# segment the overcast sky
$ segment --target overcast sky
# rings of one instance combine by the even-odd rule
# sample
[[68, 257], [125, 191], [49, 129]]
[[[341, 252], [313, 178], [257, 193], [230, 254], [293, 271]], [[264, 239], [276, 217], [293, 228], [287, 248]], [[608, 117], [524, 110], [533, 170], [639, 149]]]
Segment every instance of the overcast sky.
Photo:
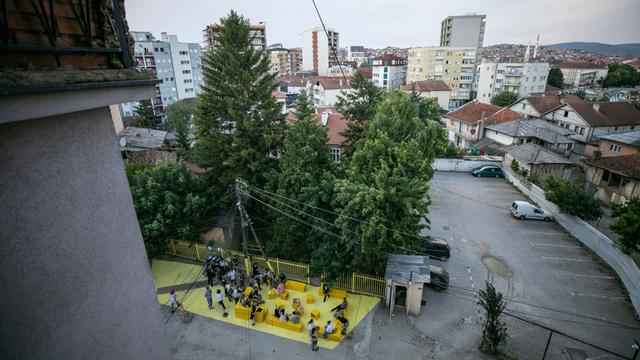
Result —
[[[359, 45], [372, 48], [392, 47], [439, 46], [440, 23], [446, 16], [470, 13], [486, 14], [485, 45], [504, 43], [534, 43], [538, 32], [541, 44], [575, 41], [591, 41], [616, 44], [621, 43], [640, 42], [640, 0], [538, 0], [532, 1], [510, 0], [468, 0], [446, 1], [416, 0], [316, 0], [325, 24], [340, 33], [340, 46]], [[151, 31], [157, 38], [162, 31], [178, 35], [178, 40], [186, 42], [202, 42], [202, 30], [207, 24], [214, 23], [234, 9], [255, 23], [266, 22], [268, 43], [282, 43], [286, 47], [301, 47], [300, 34], [307, 28], [320, 24], [310, 0], [128, 0], [125, 2], [130, 30], [136, 31]]]

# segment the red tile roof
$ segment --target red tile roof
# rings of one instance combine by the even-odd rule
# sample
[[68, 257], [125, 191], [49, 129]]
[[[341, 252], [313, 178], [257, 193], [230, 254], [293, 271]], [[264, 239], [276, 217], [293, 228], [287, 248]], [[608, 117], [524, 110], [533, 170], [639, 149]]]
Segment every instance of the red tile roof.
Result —
[[444, 81], [440, 80], [422, 80], [418, 81], [412, 82], [402, 87], [407, 91], [411, 91], [415, 85], [416, 92], [446, 91], [451, 91], [451, 89]]
[[[328, 145], [340, 146], [346, 139], [341, 134], [347, 127], [347, 121], [335, 108], [329, 107], [316, 108], [316, 112], [314, 115], [314, 119], [319, 126], [322, 126], [321, 117], [323, 112], [326, 111], [330, 113], [328, 119], [326, 127], [328, 131]], [[291, 123], [297, 120], [295, 112], [289, 112], [286, 117], [286, 122]]]
[[504, 108], [489, 104], [483, 103], [476, 101], [471, 101], [457, 109], [444, 115], [450, 119], [464, 122], [470, 124], [477, 124], [481, 119], [484, 112], [485, 124], [492, 124], [507, 121], [517, 120], [521, 118], [520, 114], [513, 111], [508, 108]]
[[588, 164], [597, 167], [606, 169], [616, 173], [618, 173], [636, 180], [640, 180], [640, 154], [633, 154], [631, 155], [626, 155], [611, 157], [605, 157], [595, 160], [589, 160], [585, 162]]
[[287, 97], [287, 95], [285, 93], [277, 91], [272, 91], [272, 96], [279, 100], [286, 99]]
[[[530, 96], [525, 98], [539, 114], [545, 113], [562, 105], [561, 96], [557, 95], [549, 95], [545, 94], [544, 96]], [[563, 96], [564, 103], [570, 103], [583, 102], [580, 98], [574, 95]]]
[[326, 90], [332, 90], [349, 89], [350, 87], [349, 82], [340, 77], [316, 76], [314, 76], [309, 78], [313, 85], [319, 84]]
[[[593, 127], [617, 126], [634, 125], [640, 125], [640, 111], [628, 102], [606, 102], [586, 103], [582, 103], [573, 103], [569, 104], [583, 119]], [[599, 107], [597, 111], [594, 107]]]
[[362, 73], [363, 74], [365, 78], [372, 79], [372, 69], [369, 67], [359, 67], [357, 71]]

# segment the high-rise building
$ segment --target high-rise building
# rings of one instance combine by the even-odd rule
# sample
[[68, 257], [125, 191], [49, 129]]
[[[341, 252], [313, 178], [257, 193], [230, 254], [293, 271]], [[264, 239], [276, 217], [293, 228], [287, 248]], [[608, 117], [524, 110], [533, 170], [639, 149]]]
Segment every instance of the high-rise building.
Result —
[[298, 50], [292, 49], [288, 49], [281, 47], [270, 46], [267, 50], [267, 54], [270, 60], [271, 64], [270, 72], [281, 75], [288, 74], [292, 74], [298, 72], [300, 69], [300, 64], [298, 60], [299, 54]]
[[327, 27], [327, 34], [322, 27], [307, 29], [302, 35], [302, 70], [315, 72], [321, 76], [327, 75], [329, 64], [329, 59], [334, 57], [332, 48], [337, 52], [339, 45], [339, 33]]
[[347, 61], [352, 61], [356, 63], [358, 67], [359, 66], [364, 62], [365, 62], [369, 59], [365, 56], [365, 50], [363, 46], [350, 46], [348, 52]]
[[549, 70], [549, 64], [540, 62], [504, 63], [486, 62], [482, 62], [479, 66], [477, 81], [477, 100], [484, 103], [490, 103], [491, 98], [501, 91], [508, 91], [517, 94], [518, 98], [526, 97], [533, 93], [541, 93], [545, 92], [546, 83]]
[[440, 46], [463, 47], [472, 47], [482, 48], [485, 29], [485, 21], [486, 15], [468, 14], [470, 15], [453, 16], [449, 16], [442, 21], [441, 28], [441, 35]]
[[[266, 51], [267, 47], [266, 31], [266, 27], [264, 23], [260, 22], [259, 24], [250, 24], [250, 35], [252, 39], [252, 44], [254, 48], [262, 51]], [[203, 36], [204, 50], [208, 51], [212, 50], [216, 42], [217, 33], [222, 25], [220, 24], [211, 24], [206, 27], [203, 31]]]
[[449, 109], [455, 109], [471, 99], [472, 84], [475, 76], [478, 49], [474, 46], [470, 47], [428, 47], [410, 48], [408, 52], [407, 83], [423, 80], [443, 80], [451, 89], [451, 93], [449, 105]]
[[[131, 33], [134, 40], [134, 57], [137, 62], [138, 69], [152, 72], [160, 82], [155, 87], [155, 93], [151, 100], [156, 114], [162, 114], [168, 105], [179, 100], [195, 97], [199, 93], [203, 80], [201, 69], [201, 62], [202, 50], [199, 44], [179, 42], [176, 35], [169, 35], [165, 32], [161, 33], [161, 40], [157, 40], [150, 32], [132, 32]], [[121, 104], [121, 115], [125, 117], [133, 116], [137, 102]]]
[[382, 56], [377, 57], [372, 60], [372, 81], [377, 87], [388, 90], [404, 85], [406, 79], [407, 67], [407, 59], [402, 58], [394, 55], [387, 54]]

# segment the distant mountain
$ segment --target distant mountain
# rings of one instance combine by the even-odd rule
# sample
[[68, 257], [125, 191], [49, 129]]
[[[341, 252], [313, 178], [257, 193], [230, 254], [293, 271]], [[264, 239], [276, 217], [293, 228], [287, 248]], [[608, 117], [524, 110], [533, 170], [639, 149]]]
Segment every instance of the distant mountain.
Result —
[[594, 42], [568, 42], [564, 43], [561, 43], [544, 46], [548, 48], [565, 49], [586, 51], [589, 52], [602, 55], [623, 56], [640, 56], [640, 43], [617, 44], [617, 45]]

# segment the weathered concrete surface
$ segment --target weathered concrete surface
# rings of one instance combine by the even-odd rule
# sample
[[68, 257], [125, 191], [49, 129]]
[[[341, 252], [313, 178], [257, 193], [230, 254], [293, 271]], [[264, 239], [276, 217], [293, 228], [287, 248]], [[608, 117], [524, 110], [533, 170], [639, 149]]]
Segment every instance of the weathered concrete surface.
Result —
[[0, 357], [5, 359], [166, 359], [169, 355], [168, 345], [143, 243], [108, 108], [102, 108], [64, 115], [0, 125], [0, 305]]

